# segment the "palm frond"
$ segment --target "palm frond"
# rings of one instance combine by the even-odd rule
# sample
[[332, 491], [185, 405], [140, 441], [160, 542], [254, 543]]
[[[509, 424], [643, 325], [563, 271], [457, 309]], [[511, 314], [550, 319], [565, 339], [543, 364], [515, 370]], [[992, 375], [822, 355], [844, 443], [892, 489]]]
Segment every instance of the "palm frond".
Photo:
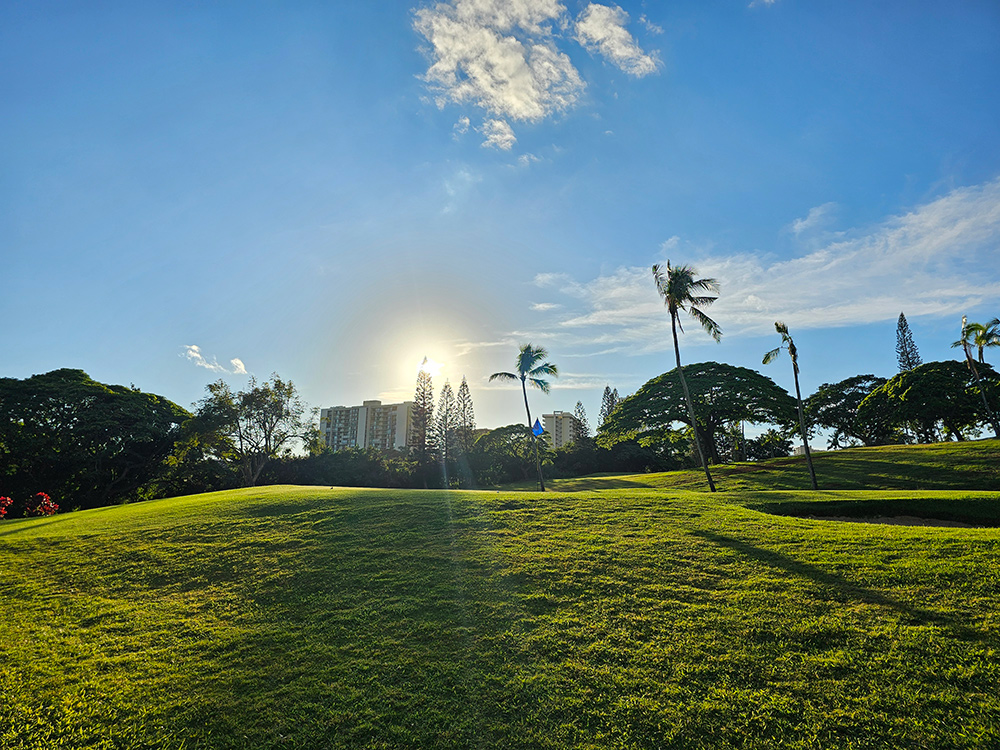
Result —
[[543, 379], [532, 377], [527, 378], [527, 380], [532, 386], [539, 389], [544, 393], [549, 394], [551, 387], [549, 382]]
[[718, 298], [715, 296], [703, 296], [701, 297], [691, 297], [689, 301], [691, 304], [699, 306], [705, 306], [713, 304]]
[[706, 278], [702, 279], [693, 279], [690, 286], [694, 289], [699, 289], [717, 294], [719, 291], [719, 282], [713, 278]]
[[535, 367], [526, 373], [530, 376], [547, 375], [558, 376], [558, 370], [557, 366], [551, 363], [546, 362], [536, 367]]
[[699, 309], [692, 306], [689, 312], [700, 324], [703, 328], [716, 342], [720, 341], [722, 333], [720, 326], [703, 312]]
[[770, 364], [773, 360], [779, 356], [782, 347], [780, 347], [774, 349], [767, 352], [764, 356], [762, 362], [764, 364]]
[[518, 376], [512, 373], [506, 372], [498, 372], [489, 376], [489, 381], [491, 382], [495, 380], [508, 381], [517, 381], [521, 379]]

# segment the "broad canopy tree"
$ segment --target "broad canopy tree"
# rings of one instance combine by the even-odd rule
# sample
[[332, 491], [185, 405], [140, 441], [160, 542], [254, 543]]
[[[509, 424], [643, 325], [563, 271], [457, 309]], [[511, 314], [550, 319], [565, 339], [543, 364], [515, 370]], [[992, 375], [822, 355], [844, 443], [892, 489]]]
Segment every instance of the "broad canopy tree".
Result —
[[290, 451], [294, 441], [306, 435], [307, 427], [303, 419], [306, 409], [292, 382], [283, 380], [275, 373], [269, 380], [259, 384], [252, 376], [245, 390], [234, 393], [222, 379], [207, 386], [208, 395], [197, 404], [197, 430], [206, 440], [210, 453], [237, 466], [242, 486], [252, 486], [256, 484], [266, 464], [284, 451]]
[[900, 442], [902, 437], [898, 428], [893, 426], [890, 414], [884, 410], [872, 409], [862, 414], [859, 408], [861, 403], [871, 392], [885, 384], [888, 380], [871, 374], [861, 374], [832, 384], [824, 383], [805, 401], [805, 412], [810, 423], [834, 430], [829, 442], [831, 448], [849, 447], [855, 440], [866, 446], [875, 446]]
[[[888, 419], [893, 427], [914, 426], [921, 442], [929, 443], [938, 441], [942, 434], [964, 441], [968, 432], [977, 430], [989, 420], [982, 401], [983, 397], [972, 373], [965, 363], [954, 361], [936, 361], [920, 365], [912, 370], [899, 373], [881, 386], [873, 390], [859, 405], [859, 417], [864, 420]], [[979, 371], [980, 380], [988, 384], [990, 407], [995, 412], [998, 406], [997, 396], [1000, 377], [989, 365], [981, 365]]]
[[64, 509], [100, 507], [136, 498], [138, 491], [163, 471], [165, 458], [172, 452], [183, 423], [192, 416], [180, 406], [160, 396], [120, 385], [106, 385], [93, 380], [82, 370], [62, 369], [24, 379], [0, 378], [0, 494], [9, 496], [19, 503], [36, 492], [46, 492]]
[[[702, 437], [707, 458], [714, 463], [720, 463], [720, 454], [716, 438], [733, 422], [743, 421], [755, 424], [772, 424], [787, 427], [795, 423], [795, 401], [788, 393], [769, 378], [753, 370], [716, 362], [707, 362], [685, 365], [684, 371], [699, 431]], [[651, 445], [670, 436], [674, 422], [692, 425], [684, 391], [675, 369], [649, 380], [634, 394], [624, 399], [599, 432], [598, 442], [606, 447], [630, 438], [636, 438], [641, 445]]]

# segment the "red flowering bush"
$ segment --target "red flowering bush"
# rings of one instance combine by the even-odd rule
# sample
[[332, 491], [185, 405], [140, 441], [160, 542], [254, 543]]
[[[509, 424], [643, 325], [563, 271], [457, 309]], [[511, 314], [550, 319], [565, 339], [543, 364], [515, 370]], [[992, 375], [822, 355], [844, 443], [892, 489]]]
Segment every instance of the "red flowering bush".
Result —
[[5, 518], [7, 511], [8, 507], [13, 503], [12, 499], [8, 497], [0, 497], [0, 519]]
[[51, 516], [57, 512], [59, 506], [52, 501], [48, 494], [40, 492], [35, 494], [31, 500], [26, 504], [26, 515], [31, 516]]

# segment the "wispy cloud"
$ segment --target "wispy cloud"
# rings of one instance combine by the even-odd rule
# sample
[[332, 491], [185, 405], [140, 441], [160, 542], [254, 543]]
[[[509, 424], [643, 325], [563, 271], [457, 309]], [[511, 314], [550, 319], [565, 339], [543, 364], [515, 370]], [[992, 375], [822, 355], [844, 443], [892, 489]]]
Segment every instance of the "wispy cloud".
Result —
[[[995, 261], [1000, 241], [1000, 179], [980, 186], [959, 189], [901, 215], [889, 217], [869, 229], [851, 232], [815, 250], [782, 261], [754, 252], [721, 255], [701, 252], [673, 237], [664, 244], [664, 256], [695, 265], [700, 276], [717, 278], [722, 288], [719, 298], [709, 311], [727, 335], [771, 335], [774, 320], [783, 320], [801, 328], [841, 327], [895, 319], [903, 308], [909, 316], [949, 316], [996, 298], [1000, 283], [1000, 270]], [[559, 322], [560, 329], [575, 335], [577, 343], [593, 346], [621, 346], [626, 350], [640, 353], [665, 349], [663, 302], [656, 296], [649, 267], [625, 267], [583, 283], [563, 274], [538, 274], [535, 284], [556, 289], [567, 296], [566, 313]], [[697, 339], [703, 336], [695, 324], [688, 331]], [[689, 258], [677, 257], [688, 250]]]
[[203, 355], [199, 346], [195, 345], [185, 345], [180, 356], [184, 357], [199, 367], [205, 368], [213, 372], [232, 374], [247, 374], [247, 371], [241, 359], [237, 358], [231, 359], [229, 368], [220, 364], [214, 356], [209, 360]]
[[[417, 9], [414, 14], [414, 28], [427, 42], [430, 65], [423, 77], [441, 108], [450, 103], [476, 107], [487, 114], [482, 128], [476, 129], [485, 135], [484, 146], [509, 150], [515, 141], [511, 120], [535, 122], [564, 112], [576, 105], [587, 86], [568, 55], [558, 47], [575, 31], [577, 40], [593, 51], [598, 52], [631, 75], [641, 76], [656, 71], [656, 57], [643, 52], [625, 26], [628, 16], [618, 7], [590, 4], [574, 23], [563, 4], [555, 0], [448, 0]], [[496, 135], [501, 122], [504, 129], [502, 136]]]
[[628, 14], [618, 6], [611, 7], [592, 3], [586, 7], [576, 23], [577, 39], [585, 48], [599, 53], [626, 73], [637, 77], [641, 77], [655, 72], [658, 67], [658, 60], [653, 56], [645, 53], [625, 27], [628, 20]]
[[480, 175], [462, 166], [444, 181], [444, 191], [447, 197], [442, 213], [447, 214], [454, 212], [466, 197], [482, 179]]
[[543, 312], [561, 308], [561, 305], [556, 303], [534, 303], [530, 306], [532, 310]]
[[798, 236], [826, 225], [838, 207], [835, 202], [828, 202], [818, 206], [814, 207], [810, 209], [806, 217], [797, 219], [790, 224], [788, 228], [794, 235]]

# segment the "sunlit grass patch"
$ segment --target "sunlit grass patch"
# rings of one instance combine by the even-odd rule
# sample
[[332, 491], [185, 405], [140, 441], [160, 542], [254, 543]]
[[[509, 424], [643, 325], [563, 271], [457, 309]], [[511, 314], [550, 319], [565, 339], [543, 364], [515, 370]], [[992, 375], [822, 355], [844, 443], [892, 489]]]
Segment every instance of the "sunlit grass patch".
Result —
[[0, 623], [0, 746], [7, 747], [605, 747], [983, 747], [999, 743], [1000, 530], [873, 526], [827, 522], [773, 514], [815, 501], [997, 503], [990, 493], [685, 492], [643, 489], [538, 493], [341, 490], [277, 487], [170, 500], [0, 525]]

